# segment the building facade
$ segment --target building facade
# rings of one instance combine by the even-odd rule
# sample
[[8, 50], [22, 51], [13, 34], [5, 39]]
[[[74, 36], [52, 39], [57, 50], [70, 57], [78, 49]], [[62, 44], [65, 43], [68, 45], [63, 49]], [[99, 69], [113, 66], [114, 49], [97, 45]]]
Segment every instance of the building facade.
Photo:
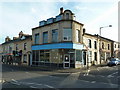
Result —
[[63, 8], [60, 8], [60, 14], [58, 15], [54, 18], [53, 17], [46, 20], [40, 21], [38, 27], [32, 28], [32, 35], [24, 34], [21, 30], [18, 37], [13, 37], [12, 41], [8, 36], [5, 38], [5, 42], [0, 45], [0, 57], [3, 62], [7, 63], [12, 64], [16, 63], [20, 65], [41, 66], [45, 66], [63, 68], [77, 68], [88, 67], [92, 65], [98, 65], [104, 63], [106, 63], [108, 59], [112, 57], [119, 58], [120, 58], [120, 42], [116, 42], [107, 38], [99, 36], [100, 35], [94, 35], [86, 33], [84, 28], [82, 27], [85, 25], [75, 20], [75, 15], [69, 10], [65, 10], [64, 12]]
[[13, 40], [11, 40], [8, 36], [5, 38], [5, 42], [3, 43], [2, 44], [2, 50], [3, 48], [2, 55], [3, 59], [2, 59], [4, 63], [13, 64], [17, 64], [22, 65], [20, 64], [25, 65], [30, 65], [30, 61], [32, 60], [30, 60], [32, 55], [31, 54], [31, 50], [32, 36], [30, 35], [25, 34], [21, 31], [19, 34], [19, 37], [13, 37]]
[[92, 65], [98, 65], [104, 63], [106, 63], [109, 58], [113, 56], [113, 52], [112, 54], [113, 50], [113, 41], [107, 38], [102, 37], [98, 35], [94, 35], [86, 33], [85, 33], [83, 37], [84, 39], [83, 38], [85, 53], [84, 51], [85, 55], [84, 57], [87, 62], [89, 66]]
[[32, 29], [32, 57], [33, 57], [32, 61], [32, 65], [35, 66], [42, 66], [40, 65], [47, 66], [53, 66], [67, 68], [73, 67], [74, 68], [78, 68], [84, 65], [82, 57], [83, 41], [83, 36], [82, 38], [83, 30], [83, 24], [78, 22], [74, 20], [74, 14], [69, 10], [65, 10], [64, 12], [62, 7], [60, 10], [60, 14], [54, 18], [47, 19], [47, 21], [41, 21], [39, 26], [35, 28]]
[[113, 55], [115, 58], [119, 58], [120, 60], [120, 42], [118, 42], [114, 41], [113, 46]]
[[99, 57], [99, 43], [98, 45], [99, 41], [98, 38], [96, 36], [86, 33], [85, 32], [83, 36], [84, 48], [84, 57], [83, 55], [86, 66], [88, 63], [89, 66], [94, 65], [100, 64]]

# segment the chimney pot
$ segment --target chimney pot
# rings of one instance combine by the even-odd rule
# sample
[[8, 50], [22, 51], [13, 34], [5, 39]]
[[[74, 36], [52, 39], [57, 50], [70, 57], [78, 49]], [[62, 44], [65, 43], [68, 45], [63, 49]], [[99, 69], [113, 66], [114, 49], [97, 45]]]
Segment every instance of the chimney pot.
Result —
[[60, 10], [60, 14], [64, 13], [63, 12], [63, 7], [61, 7]]

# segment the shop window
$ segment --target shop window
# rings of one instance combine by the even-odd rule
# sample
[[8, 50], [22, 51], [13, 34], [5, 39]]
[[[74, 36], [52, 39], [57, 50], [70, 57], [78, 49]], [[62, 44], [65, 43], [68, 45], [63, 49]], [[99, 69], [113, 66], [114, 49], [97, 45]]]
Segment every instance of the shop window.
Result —
[[49, 60], [50, 56], [49, 50], [41, 50], [40, 53], [40, 62], [47, 62], [45, 63], [50, 62]]
[[76, 61], [78, 61], [82, 62], [82, 51], [78, 50], [76, 50]]

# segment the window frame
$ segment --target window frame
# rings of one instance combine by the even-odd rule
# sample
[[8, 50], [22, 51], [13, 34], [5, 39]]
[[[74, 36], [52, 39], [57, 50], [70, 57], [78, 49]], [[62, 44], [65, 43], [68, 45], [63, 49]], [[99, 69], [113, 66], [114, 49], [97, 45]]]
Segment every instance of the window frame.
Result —
[[[48, 31], [44, 31], [46, 32], [43, 32], [43, 41], [42, 39], [43, 43], [43, 44], [48, 43]], [[46, 36], [44, 36], [46, 33], [47, 37], [47, 38], [46, 40]]]
[[40, 36], [40, 35], [41, 34], [37, 33], [36, 32], [34, 40], [34, 44], [39, 44]]

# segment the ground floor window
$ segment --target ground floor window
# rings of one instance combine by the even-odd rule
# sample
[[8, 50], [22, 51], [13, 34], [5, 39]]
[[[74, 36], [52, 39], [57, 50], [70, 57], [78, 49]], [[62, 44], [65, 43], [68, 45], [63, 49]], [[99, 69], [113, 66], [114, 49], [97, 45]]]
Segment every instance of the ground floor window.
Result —
[[92, 60], [92, 51], [89, 51], [88, 54], [88, 62], [89, 64]]
[[82, 51], [80, 50], [76, 50], [76, 61], [82, 62]]
[[97, 61], [97, 52], [94, 52], [94, 60]]
[[33, 50], [32, 53], [32, 65], [39, 66], [40, 65], [47, 66], [45, 65], [50, 66], [63, 67], [63, 65], [65, 61], [64, 59], [66, 58], [64, 57], [65, 55], [69, 56], [69, 61], [70, 67], [75, 67], [75, 61], [77, 61], [81, 63], [83, 61], [82, 58], [82, 50], [68, 49], [54, 49], [50, 50]]
[[23, 59], [23, 63], [27, 63], [27, 56], [28, 55], [24, 54]]
[[101, 52], [101, 58], [100, 56], [101, 60], [105, 60], [105, 52]]
[[106, 55], [106, 59], [110, 58], [111, 56], [110, 57], [110, 52], [107, 52]]

